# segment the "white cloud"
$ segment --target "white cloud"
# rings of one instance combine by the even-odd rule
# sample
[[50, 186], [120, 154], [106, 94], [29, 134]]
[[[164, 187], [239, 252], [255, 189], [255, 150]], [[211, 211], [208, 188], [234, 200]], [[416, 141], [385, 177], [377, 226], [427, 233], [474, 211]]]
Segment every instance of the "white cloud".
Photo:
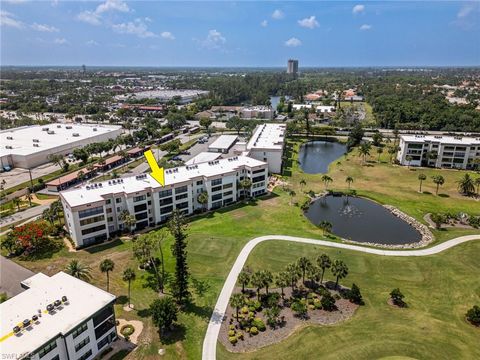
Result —
[[90, 40], [86, 42], [86, 45], [91, 46], [97, 46], [100, 44], [94, 40]]
[[285, 15], [282, 10], [277, 9], [275, 10], [274, 11], [271, 16], [274, 19], [279, 20], [284, 18], [285, 16]]
[[24, 27], [24, 24], [20, 21], [15, 19], [15, 15], [9, 12], [2, 10], [0, 10], [0, 26], [12, 27], [15, 28], [20, 29]]
[[41, 32], [59, 32], [59, 29], [53, 26], [48, 25], [44, 24], [39, 24], [35, 23], [30, 26], [33, 30]]
[[171, 32], [165, 31], [160, 34], [162, 38], [170, 40], [175, 40], [175, 37]]
[[310, 29], [314, 29], [314, 28], [319, 26], [319, 24], [315, 16], [310, 16], [310, 17], [302, 19], [303, 20], [298, 20], [298, 24], [302, 27], [308, 28]]
[[473, 4], [468, 4], [461, 7], [457, 14], [457, 18], [459, 18], [459, 19], [467, 17], [469, 14], [475, 10], [475, 8]]
[[112, 29], [116, 32], [120, 34], [126, 34], [135, 35], [141, 38], [157, 37], [153, 32], [149, 31], [147, 25], [140, 19], [135, 19], [135, 22], [131, 22], [116, 24], [112, 25]]
[[101, 25], [101, 17], [103, 13], [111, 11], [128, 12], [130, 11], [129, 7], [124, 1], [120, 0], [108, 0], [103, 3], [97, 6], [97, 8], [93, 11], [87, 10], [82, 12], [77, 15], [77, 19], [84, 22], [88, 23], [92, 25]]
[[97, 7], [95, 11], [96, 14], [100, 14], [105, 12], [112, 11], [127, 12], [130, 10], [128, 6], [124, 1], [120, 0], [107, 0], [106, 2], [99, 5]]
[[94, 12], [88, 11], [89, 10], [85, 11], [84, 11], [77, 15], [77, 19], [84, 22], [88, 23], [92, 25], [100, 25], [101, 23], [101, 19], [99, 15]]
[[146, 17], [143, 19], [147, 22], [152, 22], [153, 21], [150, 17]]
[[25, 0], [1, 0], [4, 2], [12, 4], [19, 4], [24, 3], [27, 1]]
[[292, 47], [297, 47], [301, 45], [303, 43], [298, 38], [292, 37], [285, 42], [285, 46]]
[[220, 49], [226, 42], [226, 38], [218, 31], [214, 29], [210, 30], [209, 31], [207, 37], [203, 40], [199, 41], [200, 45], [205, 48], [210, 49]]
[[266, 20], [264, 20], [259, 24], [263, 27], [267, 27], [268, 25], [268, 21]]
[[372, 27], [372, 26], [368, 24], [364, 24], [362, 25], [361, 25], [359, 29], [363, 31], [366, 31], [371, 29]]
[[64, 38], [56, 38], [54, 41], [54, 43], [60, 45], [64, 45], [70, 43]]
[[355, 14], [363, 13], [365, 10], [365, 6], [363, 5], [357, 4], [359, 5], [355, 5], [352, 10], [352, 13]]
[[54, 7], [56, 7], [58, 5], [59, 1], [60, 0], [52, 0], [51, 2], [51, 6]]

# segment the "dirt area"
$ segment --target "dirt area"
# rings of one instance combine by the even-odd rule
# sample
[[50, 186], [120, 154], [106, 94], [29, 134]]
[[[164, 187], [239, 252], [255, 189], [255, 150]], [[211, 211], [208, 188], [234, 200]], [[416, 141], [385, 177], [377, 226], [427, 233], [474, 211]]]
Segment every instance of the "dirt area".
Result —
[[[461, 223], [460, 221], [456, 220], [449, 220], [449, 222], [445, 224], [441, 224], [440, 228], [443, 229], [449, 228], [466, 229], [474, 229], [473, 227], [467, 224]], [[431, 220], [430, 216], [431, 214], [429, 213], [424, 216], [424, 220], [427, 222], [429, 227], [432, 228], [436, 228], [436, 227], [435, 223]]]
[[124, 319], [117, 319], [119, 323], [117, 326], [117, 332], [120, 337], [124, 337], [121, 334], [120, 329], [125, 325], [132, 325], [135, 329], [133, 334], [129, 336], [131, 342], [136, 345], [138, 344], [138, 339], [143, 330], [143, 322], [142, 322], [138, 320], [132, 320], [128, 321]]
[[[279, 302], [281, 311], [279, 317], [280, 321], [278, 326], [274, 329], [267, 324], [267, 320], [263, 311], [256, 313], [254, 316], [262, 319], [266, 325], [266, 330], [257, 334], [259, 335], [252, 335], [241, 329], [235, 319], [236, 313], [235, 309], [229, 306], [220, 330], [219, 340], [226, 348], [229, 352], [250, 352], [266, 346], [281, 342], [296, 331], [301, 328], [308, 325], [332, 325], [346, 320], [352, 317], [359, 306], [345, 299], [338, 299], [335, 303], [337, 309], [333, 311], [326, 311], [322, 309], [309, 309], [305, 319], [298, 318], [289, 307], [283, 306], [283, 302], [280, 298]], [[244, 340], [240, 340], [234, 345], [230, 343], [228, 333], [230, 329], [230, 319], [234, 319], [232, 324], [235, 325], [235, 331], [243, 333]], [[284, 289], [285, 299], [291, 298], [291, 289]], [[275, 292], [280, 293], [280, 289], [271, 289], [270, 293]], [[240, 293], [242, 288], [235, 288], [234, 293]], [[256, 298], [252, 289], [251, 291], [252, 299]], [[335, 296], [336, 291], [330, 290], [331, 294]]]

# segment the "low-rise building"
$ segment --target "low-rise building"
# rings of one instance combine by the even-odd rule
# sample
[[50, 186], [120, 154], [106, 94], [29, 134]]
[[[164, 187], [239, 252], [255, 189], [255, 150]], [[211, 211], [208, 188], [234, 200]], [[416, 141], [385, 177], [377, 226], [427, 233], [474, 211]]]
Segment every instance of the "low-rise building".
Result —
[[[236, 202], [240, 196], [247, 195], [255, 197], [266, 193], [268, 184], [268, 163], [245, 156], [234, 157], [195, 164], [165, 170], [165, 187], [161, 185], [149, 175], [145, 174], [87, 185], [74, 189], [61, 192], [60, 196], [64, 211], [65, 223], [69, 233], [77, 248], [104, 241], [120, 231], [127, 230], [122, 215], [126, 212], [135, 217], [136, 223], [130, 230], [137, 230], [162, 223], [167, 220], [175, 209], [187, 215], [203, 209], [215, 209]], [[250, 179], [253, 185], [248, 189], [242, 189], [238, 184], [245, 179]], [[203, 192], [207, 192], [209, 200], [205, 204], [198, 202], [198, 195]]]
[[61, 360], [89, 360], [94, 358], [108, 347], [111, 342], [117, 339], [114, 309], [115, 296], [107, 292], [63, 272], [50, 276], [39, 273], [23, 281], [21, 286], [27, 290], [0, 304], [0, 351], [2, 359]]
[[246, 149], [248, 156], [258, 160], [268, 162], [268, 169], [270, 173], [281, 173], [282, 169], [282, 160], [285, 143], [286, 124], [263, 124], [257, 126], [252, 136], [247, 144]]
[[211, 152], [215, 152], [224, 153], [226, 154], [235, 143], [237, 141], [238, 137], [237, 135], [220, 135], [214, 142], [208, 146], [208, 150]]
[[274, 118], [275, 112], [273, 108], [269, 106], [252, 106], [250, 107], [244, 107], [241, 112], [241, 117], [245, 119], [262, 119], [271, 120]]
[[398, 150], [397, 159], [402, 165], [421, 166], [431, 166], [441, 168], [475, 169], [476, 163], [480, 157], [480, 138], [453, 136], [429, 135], [400, 135], [399, 152]]

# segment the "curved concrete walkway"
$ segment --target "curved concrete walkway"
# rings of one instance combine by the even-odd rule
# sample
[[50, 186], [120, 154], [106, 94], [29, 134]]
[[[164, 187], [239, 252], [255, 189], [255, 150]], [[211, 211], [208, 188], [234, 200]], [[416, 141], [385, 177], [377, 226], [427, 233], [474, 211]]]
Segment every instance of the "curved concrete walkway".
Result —
[[255, 238], [249, 241], [243, 248], [237, 258], [225, 282], [216, 304], [208, 326], [203, 345], [202, 360], [216, 360], [216, 349], [218, 336], [223, 318], [227, 308], [231, 294], [236, 284], [237, 276], [241, 271], [250, 253], [259, 243], [270, 240], [275, 240], [288, 241], [329, 247], [343, 249], [384, 256], [425, 256], [437, 254], [450, 248], [468, 241], [476, 240], [480, 240], [480, 234], [458, 237], [429, 248], [414, 250], [386, 250], [373, 248], [369, 248], [361, 246], [313, 239], [278, 235], [269, 235]]

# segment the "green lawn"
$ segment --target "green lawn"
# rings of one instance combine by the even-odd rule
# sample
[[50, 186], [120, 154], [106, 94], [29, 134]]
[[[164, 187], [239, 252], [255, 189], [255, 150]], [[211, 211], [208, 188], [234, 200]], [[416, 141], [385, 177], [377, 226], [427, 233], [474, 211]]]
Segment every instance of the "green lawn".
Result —
[[[287, 353], [298, 358], [313, 358], [330, 348], [328, 356], [347, 359], [363, 358], [367, 359], [395, 355], [405, 355], [420, 358], [440, 352], [442, 341], [450, 340], [445, 355], [457, 350], [463, 359], [468, 357], [467, 349], [478, 343], [478, 331], [463, 323], [461, 318], [467, 307], [480, 301], [480, 288], [477, 280], [480, 243], [464, 244], [435, 257], [402, 259], [377, 257], [334, 250], [325, 250], [336, 257], [342, 257], [350, 266], [350, 274], [346, 283], [356, 282], [363, 291], [367, 304], [349, 322], [333, 327], [310, 327], [275, 347], [273, 352], [263, 351], [245, 356], [253, 358], [285, 357]], [[194, 304], [181, 313], [179, 319], [182, 328], [165, 344], [161, 344], [157, 333], [144, 311], [158, 295], [148, 286], [148, 273], [137, 271], [137, 279], [132, 285], [132, 302], [135, 306], [135, 311], [124, 313], [120, 304], [116, 306], [117, 318], [144, 320], [145, 328], [141, 338], [142, 344], [129, 358], [142, 359], [157, 359], [160, 346], [168, 350], [165, 359], [184, 358], [199, 359], [206, 327], [217, 297], [230, 268], [244, 244], [253, 237], [270, 234], [281, 234], [317, 238], [322, 238], [321, 232], [304, 217], [298, 206], [290, 205], [291, 198], [281, 188], [277, 188], [272, 195], [250, 204], [238, 204], [213, 213], [191, 219], [188, 231], [188, 246], [189, 266], [193, 277], [209, 282], [210, 288], [203, 296], [194, 296]], [[356, 178], [353, 187], [363, 195], [397, 206], [421, 220], [424, 211], [433, 209], [478, 211], [478, 202], [461, 196], [455, 191], [454, 178], [462, 172], [452, 171], [441, 193], [449, 194], [449, 198], [419, 194], [416, 179], [418, 172], [385, 164], [362, 167], [359, 157], [349, 155], [350, 162], [342, 159], [331, 167], [331, 175], [334, 179], [333, 187], [340, 189], [347, 187], [344, 179], [350, 172]], [[127, 266], [137, 269], [137, 264], [132, 255], [131, 241], [119, 241], [72, 253], [64, 249], [50, 257], [32, 262], [18, 261], [32, 270], [53, 274], [63, 269], [70, 260], [76, 258], [92, 267], [92, 284], [105, 288], [105, 277], [98, 268], [101, 261], [109, 256], [115, 263], [115, 269], [111, 276], [111, 291], [123, 300], [127, 293], [127, 284], [121, 280], [121, 274]], [[311, 256], [318, 251], [313, 247], [273, 242], [267, 242], [256, 249], [248, 262], [258, 268], [264, 264], [276, 271], [303, 252]], [[297, 194], [293, 201], [301, 202], [304, 196], [298, 183], [301, 178], [308, 180], [304, 191], [311, 189], [320, 191], [324, 188], [319, 175], [301, 174], [295, 161], [291, 163], [292, 176], [287, 179]], [[395, 286], [401, 287], [411, 305], [409, 309], [396, 312], [386, 306], [386, 294]], [[438, 242], [468, 233], [480, 233], [476, 230], [448, 230], [435, 233]], [[170, 250], [172, 239], [168, 238], [164, 245], [167, 272], [173, 273], [174, 263]], [[224, 349], [219, 347], [222, 358], [226, 358]], [[298, 141], [293, 147], [298, 149]]]
[[[354, 282], [361, 288], [365, 303], [348, 322], [332, 326], [306, 326], [281, 343], [267, 347], [251, 354], [240, 355], [228, 353], [222, 345], [218, 344], [219, 359], [377, 359], [392, 356], [406, 356], [416, 359], [480, 359], [479, 337], [480, 330], [467, 323], [464, 318], [467, 309], [480, 302], [480, 284], [478, 280], [478, 259], [480, 255], [480, 242], [464, 244], [437, 255], [421, 258], [382, 257], [343, 250], [323, 248], [318, 246], [273, 241], [260, 244], [253, 252], [246, 263], [254, 269], [267, 268], [275, 272], [283, 269], [285, 265], [301, 256], [313, 257], [324, 252], [331, 257], [345, 261], [349, 268], [349, 276], [342, 282], [348, 286]], [[399, 287], [404, 294], [409, 307], [405, 309], [393, 308], [387, 304], [388, 294], [395, 287]]]

